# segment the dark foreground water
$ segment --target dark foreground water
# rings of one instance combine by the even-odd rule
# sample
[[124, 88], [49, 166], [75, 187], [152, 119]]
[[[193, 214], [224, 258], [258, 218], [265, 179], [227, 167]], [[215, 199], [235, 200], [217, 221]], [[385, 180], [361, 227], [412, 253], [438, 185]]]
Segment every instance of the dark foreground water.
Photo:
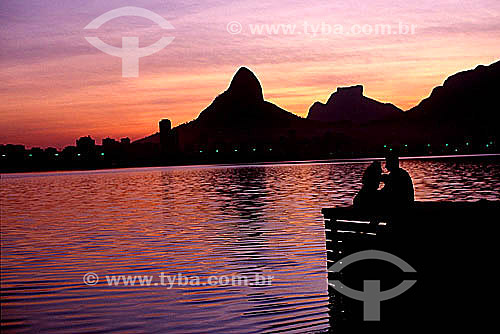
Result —
[[[359, 182], [366, 163], [352, 163], [248, 166], [154, 168], [102, 171], [34, 174], [1, 175], [1, 291], [2, 332], [79, 333], [293, 333], [325, 331], [329, 325], [323, 224], [320, 209], [327, 206], [348, 205], [360, 186]], [[491, 158], [436, 160], [406, 160], [401, 164], [413, 176], [417, 200], [453, 200], [500, 199], [500, 162]], [[151, 282], [108, 285], [111, 275], [151, 276]], [[94, 285], [84, 285], [83, 278], [88, 271], [97, 274], [100, 280]], [[270, 286], [254, 280], [273, 275]], [[96, 283], [96, 276], [86, 275], [87, 283]], [[207, 283], [210, 276], [217, 276], [215, 286]], [[245, 277], [248, 281], [233, 281], [233, 277]]]

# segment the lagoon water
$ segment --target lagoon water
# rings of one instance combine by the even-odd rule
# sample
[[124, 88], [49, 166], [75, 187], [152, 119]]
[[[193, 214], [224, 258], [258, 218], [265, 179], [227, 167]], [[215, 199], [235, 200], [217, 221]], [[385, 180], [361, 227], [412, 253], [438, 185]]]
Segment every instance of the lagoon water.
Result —
[[[1, 291], [2, 332], [10, 333], [282, 333], [323, 332], [329, 327], [323, 222], [320, 211], [322, 207], [348, 205], [360, 186], [360, 178], [368, 163], [360, 161], [347, 163], [317, 163], [235, 166], [202, 166], [2, 175], [0, 192], [1, 204]], [[413, 178], [417, 200], [434, 200], [471, 201], [479, 199], [500, 200], [500, 162], [498, 158], [480, 158], [464, 159], [413, 159], [400, 162]], [[150, 285], [109, 285], [106, 276], [137, 275], [153, 277]], [[205, 284], [210, 276], [237, 276], [249, 278], [249, 285]], [[88, 271], [97, 274], [100, 280], [94, 285], [84, 285], [83, 278]], [[273, 276], [271, 285], [260, 285], [252, 280], [257, 276]], [[178, 280], [173, 286], [161, 284], [160, 273]], [[192, 284], [184, 284], [178, 276], [191, 278]]]

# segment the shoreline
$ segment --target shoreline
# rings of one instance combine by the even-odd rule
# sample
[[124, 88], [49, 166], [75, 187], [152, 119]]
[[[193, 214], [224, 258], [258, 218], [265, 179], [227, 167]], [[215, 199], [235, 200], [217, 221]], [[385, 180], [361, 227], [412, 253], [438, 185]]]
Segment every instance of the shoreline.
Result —
[[[244, 162], [201, 164], [161, 165], [139, 166], [132, 166], [101, 168], [77, 169], [45, 170], [37, 171], [4, 171], [0, 172], [0, 180], [4, 175], [7, 178], [14, 178], [17, 176], [28, 176], [33, 173], [33, 176], [46, 175], [70, 174], [113, 173], [123, 171], [139, 171], [148, 169], [164, 169], [187, 168], [209, 168], [232, 167], [259, 167], [279, 165], [279, 166], [294, 165], [321, 164], [337, 164], [360, 163], [366, 163], [378, 160], [383, 162], [384, 157], [367, 157], [365, 158], [350, 158], [328, 159], [299, 160], [279, 161]], [[492, 153], [490, 154], [449, 155], [412, 156], [403, 156], [398, 159], [402, 160], [429, 160], [452, 159], [485, 158], [500, 158], [500, 153]]]

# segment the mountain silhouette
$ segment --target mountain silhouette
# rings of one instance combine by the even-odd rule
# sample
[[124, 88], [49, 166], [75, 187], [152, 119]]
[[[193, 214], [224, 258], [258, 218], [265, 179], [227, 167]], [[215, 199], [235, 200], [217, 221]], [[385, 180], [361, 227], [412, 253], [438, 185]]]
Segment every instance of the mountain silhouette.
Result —
[[442, 86], [435, 87], [429, 97], [423, 100], [416, 106], [407, 111], [410, 118], [415, 121], [431, 124], [436, 128], [440, 128], [460, 134], [467, 134], [473, 132], [480, 132], [497, 133], [499, 122], [500, 100], [497, 95], [500, 90], [500, 60], [488, 66], [480, 65], [473, 69], [457, 73], [447, 78]]
[[236, 73], [231, 81], [227, 90], [215, 98], [215, 100], [205, 109], [200, 114], [197, 119], [190, 124], [190, 127], [233, 128], [247, 128], [252, 126], [261, 127], [283, 127], [292, 126], [304, 119], [291, 113], [271, 103], [264, 100], [261, 85], [255, 74], [245, 67], [241, 67]]
[[[474, 142], [481, 142], [485, 139], [495, 137], [499, 129], [499, 101], [496, 95], [500, 88], [500, 61], [488, 66], [479, 66], [474, 69], [451, 75], [442, 86], [434, 88], [430, 96], [406, 112], [389, 103], [382, 103], [363, 95], [363, 86], [340, 87], [331, 95], [326, 104], [316, 102], [311, 106], [307, 119], [297, 116], [264, 99], [263, 89], [256, 75], [246, 67], [242, 67], [235, 73], [226, 90], [216, 97], [194, 120], [168, 131], [177, 152], [238, 152], [240, 147], [245, 147], [248, 152], [258, 147], [269, 149], [278, 147], [284, 152], [315, 152], [330, 154], [334, 152], [374, 152], [388, 144], [403, 145], [419, 145], [433, 143], [463, 142], [465, 138], [474, 138]], [[160, 144], [160, 133], [136, 141], [135, 143]]]
[[[305, 140], [313, 136], [320, 136], [327, 130], [328, 125], [321, 122], [311, 121], [291, 113], [264, 99], [262, 86], [255, 74], [246, 67], [241, 67], [234, 75], [227, 89], [215, 98], [211, 104], [200, 112], [199, 116], [194, 120], [176, 127], [171, 132], [176, 139], [177, 149], [182, 152], [225, 151], [237, 151], [243, 147], [251, 151], [258, 148], [270, 150], [274, 147], [287, 147], [293, 148], [292, 144], [285, 144], [301, 140]], [[158, 134], [148, 138], [149, 142], [157, 141]]]
[[416, 106], [402, 113], [395, 117], [391, 117], [381, 122], [375, 122], [364, 128], [366, 135], [366, 140], [371, 140], [376, 138], [385, 144], [392, 143], [419, 145], [433, 143], [462, 143], [469, 141], [476, 143], [490, 141], [499, 133], [500, 127], [498, 111], [500, 104], [497, 94], [500, 89], [500, 60], [488, 66], [480, 65], [473, 69], [459, 72], [448, 77], [441, 86], [435, 87], [429, 96], [423, 100]]
[[261, 102], [264, 100], [261, 86], [259, 81], [255, 75], [252, 71], [245, 67], [241, 67], [236, 73], [233, 78], [228, 89], [227, 90], [227, 94], [232, 96], [234, 100], [246, 101], [253, 102], [251, 101]]
[[363, 123], [378, 120], [382, 120], [402, 112], [402, 110], [389, 103], [382, 103], [373, 99], [363, 96], [363, 85], [357, 85], [349, 87], [338, 87], [336, 92], [331, 95], [326, 104], [320, 102], [316, 102], [310, 107], [307, 119], [330, 122], [349, 121], [356, 123]]

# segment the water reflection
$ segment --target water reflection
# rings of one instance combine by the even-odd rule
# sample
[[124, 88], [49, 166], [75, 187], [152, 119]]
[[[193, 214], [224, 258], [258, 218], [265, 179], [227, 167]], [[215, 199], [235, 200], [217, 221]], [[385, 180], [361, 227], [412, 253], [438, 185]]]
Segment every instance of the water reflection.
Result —
[[[78, 332], [258, 333], [319, 331], [328, 329], [323, 223], [320, 212], [321, 207], [348, 204], [359, 189], [365, 163], [220, 167], [158, 168], [101, 172], [83, 172], [2, 176], [0, 193], [2, 201], [1, 239], [2, 331], [9, 332], [73, 333]], [[400, 162], [413, 177], [417, 200], [467, 200], [500, 198], [500, 165], [496, 162], [481, 160], [415, 161]], [[159, 276], [162, 272], [166, 275], [198, 275], [202, 281], [212, 275], [274, 275], [272, 286], [175, 286], [171, 289], [161, 286], [109, 286], [103, 277], [114, 274]], [[95, 286], [84, 286], [81, 276], [90, 271], [98, 273], [102, 280]]]

